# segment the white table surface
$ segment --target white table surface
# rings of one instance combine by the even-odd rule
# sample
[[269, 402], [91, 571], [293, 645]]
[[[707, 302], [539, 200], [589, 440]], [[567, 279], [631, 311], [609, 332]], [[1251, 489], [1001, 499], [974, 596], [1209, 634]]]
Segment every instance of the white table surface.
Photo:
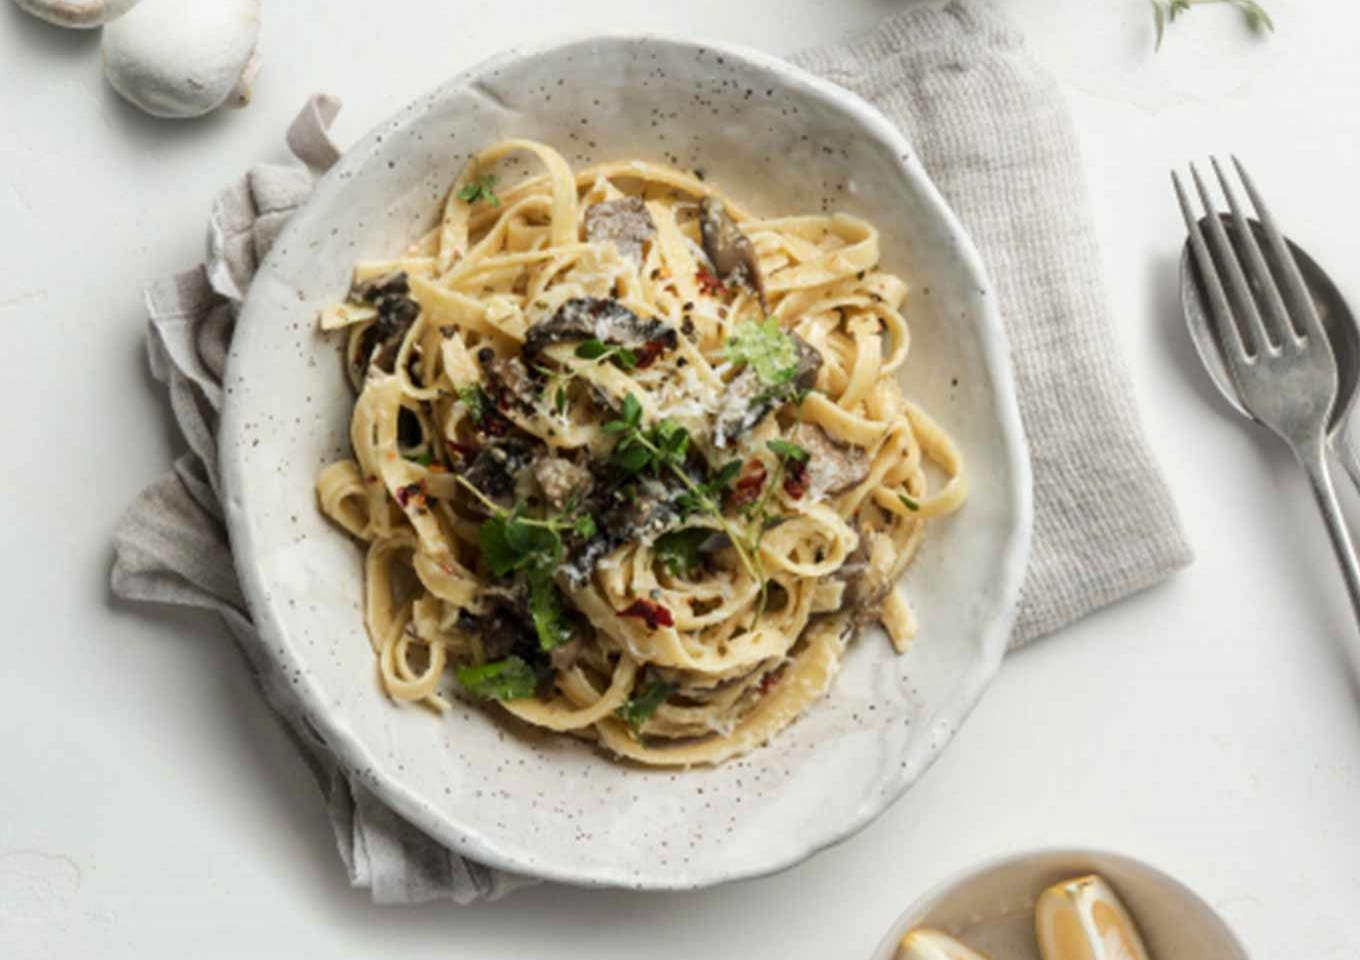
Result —
[[177, 449], [158, 388], [145, 374], [140, 284], [198, 259], [205, 211], [216, 188], [251, 163], [282, 157], [281, 131], [308, 93], [327, 89], [346, 99], [338, 135], [351, 140], [394, 108], [495, 48], [571, 30], [628, 27], [700, 33], [783, 53], [869, 25], [903, 0], [579, 0], [554, 4], [532, 0], [268, 0], [265, 66], [250, 108], [180, 125], [150, 120], [123, 105], [101, 80], [96, 39], [46, 28], [0, 2], [0, 317], [9, 355], [0, 385], [0, 529], [7, 531], [0, 573], [7, 656], [0, 674], [0, 955], [6, 958], [299, 957], [506, 958], [865, 957], [899, 910], [935, 881], [983, 858], [1039, 845], [1090, 844], [1142, 856], [1185, 880], [1221, 910], [1257, 958], [1360, 956], [1360, 704], [1339, 651], [1357, 635], [1305, 483], [1278, 447], [1229, 418], [1195, 362], [1176, 312], [1174, 263], [1182, 231], [1166, 177], [1170, 165], [1217, 150], [1244, 155], [1291, 233], [1358, 296], [1360, 184], [1357, 174], [1360, 10], [1339, 0], [1266, 0], [1281, 28], [1268, 42], [1250, 38], [1229, 10], [1195, 9], [1154, 56], [1144, 0], [1017, 0], [1009, 4], [1039, 58], [1063, 79], [1081, 134], [1123, 346], [1144, 418], [1199, 557], [1171, 581], [1014, 655], [956, 742], [905, 799], [851, 841], [775, 878], [686, 895], [656, 896], [538, 887], [485, 907], [378, 908], [347, 886], [311, 777], [259, 700], [223, 629], [207, 617], [112, 602], [106, 586], [113, 520]]

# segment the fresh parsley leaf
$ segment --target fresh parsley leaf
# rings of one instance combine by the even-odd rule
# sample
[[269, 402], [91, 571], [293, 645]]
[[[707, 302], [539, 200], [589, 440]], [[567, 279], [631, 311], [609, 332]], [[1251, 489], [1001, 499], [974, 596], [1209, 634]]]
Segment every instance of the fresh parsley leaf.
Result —
[[598, 531], [598, 526], [594, 518], [589, 515], [578, 515], [573, 522], [572, 528], [576, 535], [585, 540], [593, 538]]
[[459, 667], [456, 672], [457, 679], [468, 693], [483, 699], [510, 700], [530, 697], [536, 692], [537, 679], [531, 667], [522, 658], [511, 656], [504, 659], [480, 665]]
[[775, 439], [767, 442], [768, 449], [781, 459], [803, 462], [809, 460], [810, 454], [807, 449], [797, 444], [780, 439]]
[[656, 680], [641, 689], [637, 695], [629, 699], [625, 705], [618, 710], [618, 714], [628, 725], [633, 732], [637, 733], [641, 727], [677, 689], [675, 685], [664, 681]]
[[547, 557], [555, 563], [561, 552], [561, 537], [549, 526], [527, 523], [513, 516], [500, 515], [491, 517], [481, 524], [478, 534], [482, 562], [493, 576], [502, 577], [526, 567], [540, 558]]
[[760, 382], [768, 386], [779, 386], [791, 380], [796, 375], [799, 356], [798, 347], [792, 336], [782, 330], [777, 318], [769, 317], [764, 322], [744, 321], [736, 325], [725, 346], [725, 356], [731, 362], [749, 364], [755, 371]]
[[469, 386], [458, 388], [457, 393], [460, 400], [467, 409], [474, 423], [480, 425], [485, 418], [490, 405], [489, 398], [480, 385], [474, 384]]
[[908, 495], [899, 493], [898, 497], [901, 503], [909, 510], [914, 512], [920, 510], [920, 503]]
[[551, 565], [540, 563], [531, 568], [528, 580], [530, 595], [529, 605], [531, 617], [541, 648], [547, 652], [572, 641], [574, 630], [564, 607], [560, 593], [552, 577]]
[[480, 201], [484, 201], [493, 207], [500, 207], [500, 200], [493, 189], [499, 179], [494, 175], [485, 175], [476, 178], [462, 187], [458, 194], [458, 199], [470, 204]]
[[657, 538], [653, 545], [653, 551], [665, 563], [668, 570], [674, 575], [689, 575], [701, 567], [703, 563], [702, 548], [714, 535], [714, 531], [704, 527], [693, 527], [667, 533]]

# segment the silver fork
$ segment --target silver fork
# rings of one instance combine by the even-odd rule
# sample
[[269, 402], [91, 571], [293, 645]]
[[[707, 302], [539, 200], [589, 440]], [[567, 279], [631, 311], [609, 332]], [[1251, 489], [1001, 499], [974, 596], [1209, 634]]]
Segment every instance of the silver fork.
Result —
[[1282, 234], [1242, 164], [1234, 156], [1233, 164], [1263, 228], [1280, 276], [1272, 274], [1229, 181], [1217, 159], [1210, 159], [1232, 217], [1232, 238], [1227, 233], [1206, 184], [1193, 164], [1190, 170], [1207, 219], [1207, 242], [1184, 186], [1175, 172], [1171, 175], [1189, 233], [1192, 250], [1204, 280], [1213, 315], [1219, 347], [1247, 410], [1287, 443], [1308, 476], [1343, 573], [1355, 615], [1360, 621], [1360, 566], [1338, 503], [1325, 460], [1327, 422], [1339, 388], [1336, 360], [1312, 300]]

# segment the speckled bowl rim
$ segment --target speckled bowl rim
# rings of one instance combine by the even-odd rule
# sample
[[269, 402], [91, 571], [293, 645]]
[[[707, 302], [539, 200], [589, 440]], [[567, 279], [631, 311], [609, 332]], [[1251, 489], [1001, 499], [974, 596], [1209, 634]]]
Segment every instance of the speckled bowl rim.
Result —
[[[740, 44], [650, 32], [606, 31], [562, 36], [537, 45], [505, 50], [471, 67], [376, 125], [319, 181], [308, 202], [339, 188], [345, 178], [368, 161], [382, 137], [398, 132], [424, 116], [424, 106], [507, 64], [592, 42], [676, 45], [723, 54], [770, 73], [804, 96], [849, 115], [873, 137], [892, 147], [905, 176], [915, 182], [929, 211], [955, 240], [961, 265], [983, 295], [976, 328], [982, 356], [992, 380], [994, 413], [1007, 441], [1008, 465], [1014, 479], [1010, 507], [1017, 521], [1002, 561], [998, 609], [979, 641], [980, 654], [955, 684], [953, 701], [941, 706], [934, 719], [947, 736], [919, 738], [901, 766], [886, 778], [890, 787], [849, 817], [790, 839], [776, 855], [738, 867], [697, 864], [663, 877], [633, 878], [623, 866], [611, 864], [582, 869], [526, 862], [490, 843], [474, 823], [456, 824], [411, 788], [327, 704], [272, 604], [240, 494], [245, 485], [243, 457], [231, 438], [240, 432], [242, 415], [229, 394], [224, 405], [219, 450], [227, 526], [242, 590], [267, 654], [283, 669], [301, 672], [295, 686], [305, 720], [314, 727], [345, 770], [372, 770], [366, 781], [378, 798], [411, 823], [461, 855], [491, 867], [569, 885], [663, 891], [690, 890], [778, 873], [858, 833], [887, 809], [929, 767], [969, 715], [999, 667], [1013, 627], [1030, 550], [1032, 521], [1032, 477], [1027, 445], [1017, 401], [1007, 339], [988, 275], [974, 244], [925, 171], [906, 137], [875, 107], [849, 91], [778, 58]], [[295, 221], [289, 222], [274, 246], [285, 248]], [[241, 315], [249, 312], [250, 294]]]

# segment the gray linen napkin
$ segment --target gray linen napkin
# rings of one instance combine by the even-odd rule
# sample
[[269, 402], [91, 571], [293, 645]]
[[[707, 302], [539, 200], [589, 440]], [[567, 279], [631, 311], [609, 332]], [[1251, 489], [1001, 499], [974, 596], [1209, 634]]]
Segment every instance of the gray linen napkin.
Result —
[[[1019, 35], [995, 9], [977, 0], [952, 0], [901, 12], [861, 37], [795, 57], [795, 62], [861, 94], [902, 127], [979, 247], [997, 289], [1010, 338], [1022, 413], [1031, 445], [1035, 485], [1034, 543], [1013, 648], [1159, 580], [1191, 559], [1171, 501], [1143, 437], [1113, 334], [1073, 131], [1055, 83], [1026, 56]], [[226, 189], [212, 207], [207, 264], [147, 289], [151, 372], [165, 384], [189, 450], [133, 504], [116, 529], [113, 589], [123, 597], [211, 608], [222, 614], [260, 678], [265, 695], [296, 736], [322, 787], [350, 879], [381, 903], [492, 899], [528, 881], [464, 860], [393, 814], [360, 784], [348, 782], [262, 655], [235, 575], [218, 500], [215, 440], [223, 364], [235, 316], [254, 271], [292, 209], [305, 200], [314, 179], [340, 155], [325, 133], [339, 103], [323, 95], [311, 101], [289, 130], [288, 143], [303, 167], [260, 166]]]

